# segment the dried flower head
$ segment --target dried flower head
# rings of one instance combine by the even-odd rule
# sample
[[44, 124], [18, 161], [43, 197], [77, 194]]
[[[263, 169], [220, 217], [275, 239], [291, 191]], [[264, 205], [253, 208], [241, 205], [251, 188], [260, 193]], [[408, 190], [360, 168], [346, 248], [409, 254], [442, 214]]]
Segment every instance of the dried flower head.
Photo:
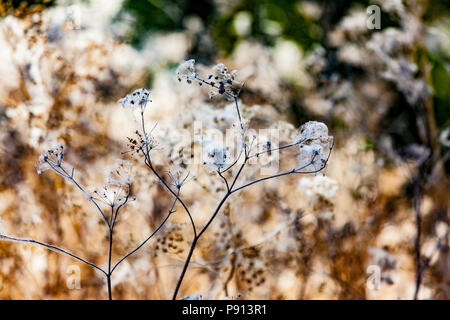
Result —
[[228, 154], [227, 149], [225, 148], [215, 141], [205, 140], [203, 143], [203, 160], [204, 158], [203, 164], [209, 165], [212, 170], [217, 170], [223, 168], [227, 162]]
[[128, 199], [131, 183], [134, 176], [132, 163], [128, 161], [120, 160], [114, 165], [116, 166], [107, 167], [104, 172], [105, 178], [105, 186], [99, 189], [94, 190], [91, 194], [92, 198], [96, 199], [111, 207], [117, 207], [125, 203]]
[[323, 123], [315, 121], [309, 121], [304, 124], [300, 127], [299, 131], [296, 136], [296, 139], [299, 141], [304, 142], [308, 140], [312, 141], [319, 140], [328, 140], [329, 136], [328, 135], [328, 130], [327, 126]]
[[193, 80], [196, 80], [201, 87], [204, 83], [212, 88], [209, 93], [209, 97], [211, 98], [217, 95], [222, 95], [231, 100], [239, 94], [235, 91], [234, 86], [236, 83], [237, 70], [233, 70], [230, 74], [228, 68], [222, 63], [217, 64], [213, 69], [212, 73], [208, 75], [206, 79], [200, 77], [195, 70], [195, 59], [190, 59], [181, 63], [176, 70], [176, 76], [179, 82], [185, 79], [187, 83], [191, 84]]
[[210, 98], [211, 98], [218, 94], [223, 95], [227, 97], [234, 97], [236, 94], [234, 90], [235, 79], [237, 75], [237, 70], [234, 70], [229, 74], [228, 69], [223, 63], [218, 63], [213, 69], [213, 74], [208, 75], [207, 82], [214, 88], [209, 93]]
[[124, 108], [128, 108], [133, 111], [137, 109], [138, 107], [141, 112], [144, 112], [145, 109], [149, 100], [150, 93], [147, 89], [143, 88], [140, 88], [127, 95], [123, 98], [122, 98], [118, 101]]
[[304, 144], [299, 145], [300, 152], [297, 157], [298, 165], [298, 169], [303, 169], [307, 171], [318, 171], [325, 167], [328, 158], [324, 151], [323, 147], [317, 144], [308, 145]]
[[124, 186], [130, 186], [133, 178], [134, 178], [133, 165], [130, 161], [122, 160], [118, 160], [115, 166], [111, 167], [107, 167], [104, 172], [105, 172], [105, 183], [109, 185]]
[[58, 174], [66, 178], [70, 178], [72, 174], [73, 170], [70, 166], [63, 162], [65, 153], [64, 152], [64, 148], [62, 144], [57, 144], [47, 150], [43, 153], [41, 155], [36, 166], [38, 175], [42, 173], [47, 170], [53, 170]]
[[298, 143], [300, 152], [297, 158], [298, 162], [298, 168], [304, 169], [308, 171], [318, 171], [325, 167], [332, 147], [333, 137], [328, 135], [328, 128], [324, 123], [313, 121], [309, 121], [301, 126], [298, 132], [294, 137], [294, 143]]
[[127, 136], [128, 142], [127, 146], [130, 150], [124, 153], [129, 153], [133, 155], [136, 154], [140, 155], [139, 154], [144, 156], [147, 155], [147, 151], [150, 152], [150, 151], [158, 148], [158, 143], [155, 138], [151, 135], [151, 132], [145, 135], [141, 134], [137, 129], [135, 132], [136, 137], [132, 138]]
[[92, 191], [91, 197], [111, 207], [117, 207], [125, 203], [127, 197], [128, 189], [124, 187], [108, 186], [104, 186], [103, 188]]
[[171, 182], [171, 184], [175, 189], [180, 190], [182, 186], [190, 180], [194, 178], [194, 176], [190, 175], [190, 172], [186, 172], [188, 173], [184, 175], [179, 171], [171, 172], [169, 170], [168, 174], [170, 178]]
[[189, 59], [191, 60], [184, 61], [177, 67], [176, 71], [176, 75], [177, 79], [181, 82], [184, 78], [188, 84], [192, 83], [192, 80], [197, 78], [197, 74], [195, 70], [195, 60], [193, 59]]

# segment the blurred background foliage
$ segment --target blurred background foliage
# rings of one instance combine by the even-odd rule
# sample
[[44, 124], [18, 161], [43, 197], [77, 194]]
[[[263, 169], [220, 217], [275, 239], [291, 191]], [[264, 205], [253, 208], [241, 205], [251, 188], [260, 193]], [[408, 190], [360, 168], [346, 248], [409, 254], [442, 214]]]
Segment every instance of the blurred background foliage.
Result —
[[[201, 24], [194, 31], [198, 31], [190, 55], [205, 63], [211, 63], [211, 59], [217, 56], [217, 49], [224, 56], [231, 55], [239, 41], [252, 39], [260, 42], [267, 46], [273, 46], [278, 38], [294, 41], [305, 52], [311, 51], [315, 46], [320, 45], [327, 49], [328, 67], [324, 72], [330, 78], [334, 73], [351, 80], [360, 70], [353, 70], [351, 66], [338, 62], [335, 56], [334, 48], [327, 43], [327, 32], [332, 29], [355, 7], [367, 8], [371, 1], [352, 1], [344, 0], [328, 1], [324, 0], [308, 1], [274, 0], [211, 1], [161, 0], [126, 0], [116, 19], [120, 20], [124, 13], [130, 13], [135, 20], [127, 40], [138, 48], [146, 38], [145, 36], [153, 32], [189, 31], [189, 22]], [[425, 59], [429, 59], [431, 66], [431, 83], [434, 93], [434, 103], [437, 125], [442, 128], [450, 124], [450, 91], [448, 87], [450, 80], [449, 66], [450, 60], [449, 52], [431, 52], [424, 49]], [[432, 1], [426, 7], [423, 17], [424, 23], [430, 24], [444, 17], [449, 17], [450, 1]], [[381, 25], [385, 28], [398, 26], [398, 18], [381, 11]], [[311, 2], [316, 3], [323, 9], [323, 13], [315, 18], [314, 12], [308, 12], [308, 6]], [[208, 47], [203, 46], [205, 33], [211, 38], [213, 44]], [[399, 106], [407, 111], [407, 107]]]
[[[275, 0], [200, 0], [196, 1], [178, 0], [124, 0], [122, 8], [114, 18], [114, 22], [124, 21], [133, 25], [127, 34], [122, 36], [121, 40], [128, 42], [137, 48], [141, 47], [149, 34], [190, 30], [195, 33], [194, 42], [188, 54], [207, 64], [219, 53], [224, 56], [231, 55], [239, 41], [252, 39], [260, 42], [267, 46], [273, 46], [279, 38], [294, 41], [306, 54], [318, 45], [327, 49], [328, 67], [324, 72], [330, 78], [334, 73], [351, 80], [360, 70], [355, 70], [350, 66], [336, 60], [334, 48], [327, 43], [327, 32], [332, 29], [354, 8], [365, 8], [372, 4], [370, 1], [338, 0], [334, 1], [318, 0], [307, 1]], [[437, 125], [440, 129], [450, 125], [450, 91], [448, 87], [450, 80], [450, 51], [448, 46], [445, 51], [431, 52], [423, 47], [424, 58], [430, 61], [431, 75], [430, 83], [434, 91], [433, 99]], [[2, 0], [0, 7], [0, 15], [12, 14], [20, 16], [41, 10], [55, 4], [55, 0], [36, 0], [32, 1]], [[447, 34], [450, 33], [448, 21], [450, 9], [450, 1], [431, 1], [425, 5], [426, 10], [422, 14], [423, 22], [428, 25], [445, 17]], [[399, 26], [397, 17], [381, 11], [381, 24], [384, 28]], [[315, 3], [323, 10], [319, 16], [309, 4]], [[63, 1], [69, 5], [74, 1]], [[303, 110], [294, 110], [297, 114]], [[298, 109], [299, 105], [292, 108]], [[337, 120], [333, 123], [341, 123]]]
[[[190, 55], [205, 63], [210, 63], [212, 58], [217, 56], [217, 51], [226, 56], [231, 54], [239, 41], [252, 39], [260, 42], [267, 46], [273, 46], [279, 38], [294, 41], [306, 54], [319, 44], [326, 49], [328, 68], [322, 72], [329, 78], [336, 73], [345, 79], [351, 79], [365, 70], [356, 70], [350, 65], [337, 61], [335, 54], [335, 48], [327, 43], [327, 32], [333, 29], [354, 7], [365, 8], [370, 5], [371, 1], [351, 1], [345, 0], [327, 1], [323, 0], [309, 1], [274, 0], [275, 1], [261, 0], [223, 1], [125, 0], [122, 9], [116, 19], [120, 19], [127, 12], [135, 18], [134, 26], [127, 39], [138, 48], [149, 33], [179, 30], [184, 31], [189, 30], [189, 23], [200, 23], [198, 27], [193, 26], [196, 40], [191, 50]], [[449, 88], [450, 78], [450, 51], [431, 52], [425, 48], [422, 48], [423, 59], [428, 59], [431, 66], [431, 75], [430, 84], [434, 92], [433, 101], [437, 126], [442, 129], [450, 124], [450, 92]], [[423, 23], [430, 24], [440, 19], [449, 17], [450, 1], [430, 1], [423, 13]], [[398, 26], [398, 17], [381, 11], [381, 25], [385, 28]], [[294, 101], [292, 107], [298, 122], [303, 122], [309, 115]], [[308, 5], [312, 2], [324, 10], [318, 17], [314, 12], [308, 12]], [[400, 99], [396, 106], [408, 114], [409, 110], [408, 105], [402, 105], [406, 99]], [[408, 125], [408, 132], [416, 131], [414, 120]], [[212, 41], [213, 45], [205, 46], [205, 33]], [[405, 141], [396, 141], [403, 146]], [[341, 123], [338, 118], [333, 123]], [[450, 27], [447, 23], [447, 33]], [[447, 161], [446, 168], [450, 169]]]
[[[336, 57], [336, 48], [327, 42], [327, 33], [334, 28], [352, 9], [368, 7], [372, 3], [368, 1], [351, 1], [345, 0], [327, 1], [323, 0], [309, 1], [274, 0], [189, 1], [159, 0], [126, 0], [116, 19], [120, 20], [127, 13], [132, 15], [134, 23], [127, 40], [138, 48], [146, 38], [152, 32], [194, 31], [195, 39], [189, 55], [207, 64], [218, 55], [227, 56], [231, 54], [238, 43], [243, 40], [254, 40], [262, 43], [266, 46], [273, 46], [278, 39], [290, 40], [296, 43], [306, 54], [318, 46], [326, 48], [327, 68], [321, 72], [330, 79], [334, 74], [351, 81], [353, 77], [363, 76], [364, 70], [339, 61]], [[450, 92], [449, 88], [450, 78], [450, 51], [448, 47], [445, 51], [432, 52], [424, 48], [418, 48], [418, 55], [423, 55], [420, 59], [429, 61], [431, 68], [430, 84], [434, 93], [433, 103], [437, 126], [441, 129], [450, 125]], [[430, 24], [443, 18], [448, 22], [450, 1], [430, 1], [422, 15], [424, 24]], [[398, 16], [381, 11], [381, 24], [383, 28], [398, 27]], [[309, 116], [301, 105], [293, 101], [291, 107], [298, 124], [306, 120]], [[396, 104], [398, 116], [406, 118], [410, 110], [405, 99], [400, 98]], [[408, 122], [408, 133], [417, 131], [415, 120], [411, 118]], [[317, 4], [322, 10], [321, 14], [316, 13], [310, 3]], [[335, 129], [339, 129], [340, 119], [333, 119], [332, 123], [337, 125]], [[396, 139], [396, 145], [406, 145], [405, 141]], [[392, 121], [392, 113], [387, 113], [388, 122]], [[447, 24], [446, 28], [448, 36], [450, 26]], [[378, 30], [373, 30], [367, 35], [369, 36]], [[449, 161], [445, 166], [449, 170]], [[374, 147], [374, 141], [370, 144]]]

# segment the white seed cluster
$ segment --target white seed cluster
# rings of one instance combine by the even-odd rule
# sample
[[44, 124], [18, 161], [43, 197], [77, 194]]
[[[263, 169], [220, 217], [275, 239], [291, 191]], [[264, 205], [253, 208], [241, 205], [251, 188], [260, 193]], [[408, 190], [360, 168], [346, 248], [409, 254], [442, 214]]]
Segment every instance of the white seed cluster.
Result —
[[207, 140], [203, 142], [203, 160], [204, 158], [203, 164], [210, 166], [211, 169], [216, 171], [223, 168], [227, 164], [228, 153], [226, 149], [215, 141], [211, 141]]
[[299, 154], [297, 158], [298, 162], [298, 168], [308, 171], [319, 171], [325, 166], [332, 147], [333, 137], [328, 135], [328, 127], [323, 123], [315, 121], [309, 121], [300, 127], [299, 131], [294, 138], [294, 142], [299, 143]]
[[48, 149], [40, 155], [39, 159], [36, 165], [38, 175], [48, 170], [53, 170], [58, 174], [66, 178], [70, 178], [72, 173], [72, 168], [63, 161], [65, 153], [64, 150], [64, 146], [61, 144], [57, 144], [52, 147]]
[[197, 74], [195, 70], [195, 60], [193, 59], [189, 59], [191, 60], [184, 61], [177, 67], [176, 72], [176, 76], [178, 80], [180, 82], [185, 79], [188, 83], [192, 83], [192, 80], [196, 78]]
[[94, 190], [91, 194], [92, 198], [96, 199], [111, 207], [116, 208], [124, 203], [127, 199], [129, 192], [131, 183], [134, 176], [133, 167], [132, 163], [130, 161], [118, 160], [114, 166], [108, 167], [104, 169], [105, 184], [102, 188]]
[[139, 109], [142, 113], [145, 109], [149, 100], [150, 93], [147, 89], [143, 88], [140, 88], [127, 95], [123, 98], [121, 98], [118, 102], [125, 108], [127, 108], [133, 111], [139, 108]]

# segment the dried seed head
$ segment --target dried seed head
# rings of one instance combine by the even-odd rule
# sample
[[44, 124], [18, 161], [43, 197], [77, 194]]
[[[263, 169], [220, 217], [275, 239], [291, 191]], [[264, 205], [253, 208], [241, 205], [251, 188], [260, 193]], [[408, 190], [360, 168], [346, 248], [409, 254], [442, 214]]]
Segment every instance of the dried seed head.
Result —
[[134, 176], [133, 168], [133, 164], [129, 161], [123, 160], [118, 160], [114, 166], [109, 167], [105, 168], [104, 172], [105, 176], [105, 184], [109, 185], [120, 186], [130, 186], [131, 183]]
[[145, 109], [149, 100], [150, 93], [147, 89], [143, 88], [141, 88], [134, 91], [118, 101], [125, 108], [127, 108], [133, 111], [139, 108], [139, 109], [142, 113]]
[[43, 172], [48, 170], [52, 170], [58, 174], [65, 178], [70, 178], [72, 174], [73, 169], [70, 165], [66, 164], [63, 160], [65, 155], [64, 148], [62, 144], [57, 144], [52, 147], [48, 149], [39, 156], [39, 160], [36, 164], [37, 172], [38, 174], [42, 174]]
[[177, 67], [176, 72], [176, 76], [179, 82], [180, 82], [185, 79], [188, 84], [192, 83], [192, 79], [193, 79], [197, 78], [197, 74], [195, 71], [195, 60], [193, 59], [189, 59], [191, 60], [184, 61]]
[[212, 170], [216, 171], [216, 170], [224, 167], [227, 162], [228, 154], [227, 150], [215, 141], [207, 140], [203, 142], [203, 159], [204, 159], [203, 163], [211, 167]]
[[168, 172], [171, 182], [172, 185], [175, 189], [180, 190], [182, 186], [190, 180], [194, 178], [194, 176], [191, 176], [189, 171], [187, 174], [183, 175], [180, 171], [176, 171], [174, 172]]

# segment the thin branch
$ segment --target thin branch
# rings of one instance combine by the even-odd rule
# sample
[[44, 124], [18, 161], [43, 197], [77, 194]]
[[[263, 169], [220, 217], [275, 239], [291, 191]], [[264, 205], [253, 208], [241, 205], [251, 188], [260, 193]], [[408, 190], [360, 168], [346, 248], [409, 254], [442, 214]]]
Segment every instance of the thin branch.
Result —
[[[230, 195], [235, 192], [254, 184], [262, 181], [294, 173], [314, 173], [322, 170], [325, 168], [331, 153], [334, 143], [334, 139], [327, 158], [319, 169], [308, 172], [300, 172], [304, 169], [313, 164], [317, 155], [315, 152], [310, 162], [305, 166], [299, 168], [295, 168], [287, 172], [281, 173], [268, 177], [262, 178], [246, 184], [233, 190], [234, 187], [246, 164], [250, 157], [248, 153], [247, 146], [245, 142], [245, 134], [242, 120], [239, 108], [238, 100], [238, 96], [242, 88], [242, 85], [237, 95], [233, 96], [235, 103], [237, 115], [240, 123], [243, 142], [241, 152], [234, 163], [226, 169], [222, 171], [218, 170], [219, 175], [224, 181], [227, 187], [227, 192], [221, 200], [212, 215], [199, 233], [195, 235], [188, 254], [185, 261], [181, 274], [178, 280], [173, 294], [172, 299], [175, 300], [193, 255], [197, 243], [199, 239], [211, 224]], [[221, 174], [235, 165], [238, 161], [243, 150], [245, 153], [245, 158], [234, 178], [230, 187], [228, 184], [228, 180]], [[280, 147], [277, 150], [290, 147], [302, 142], [300, 141], [294, 144]], [[160, 179], [163, 183], [164, 183], [164, 180]], [[265, 151], [270, 153], [270, 150]], [[148, 154], [148, 160], [150, 158]]]
[[[195, 76], [195, 80], [199, 82], [200, 86], [201, 84], [205, 84], [214, 88], [218, 90], [220, 90], [220, 87], [215, 85], [215, 81], [213, 81], [209, 82], [201, 78], [197, 75]], [[228, 98], [233, 98], [233, 99], [237, 96], [233, 94], [228, 92], [225, 92], [224, 95]], [[241, 87], [237, 95], [239, 95], [240, 90], [241, 92], [242, 85]]]
[[57, 251], [67, 255], [88, 265], [100, 271], [104, 274], [107, 275], [106, 271], [94, 264], [85, 260], [66, 250], [56, 246], [45, 243], [32, 239], [26, 239], [9, 236], [0, 234], [0, 239], [11, 241], [19, 242], [36, 244]]
[[213, 214], [208, 221], [201, 230], [198, 235], [198, 237], [199, 239], [204, 232], [205, 232], [216, 216], [225, 202], [231, 194], [231, 192], [227, 192], [225, 196], [223, 197]]
[[230, 194], [231, 193], [233, 192], [231, 191], [236, 183], [246, 164], [248, 160], [247, 156], [244, 161], [238, 171], [233, 181], [229, 190]]
[[227, 180], [222, 174], [220, 171], [221, 170], [217, 170], [219, 176], [221, 177], [225, 184], [228, 192], [230, 191], [230, 188]]
[[310, 174], [319, 172], [323, 170], [326, 166], [329, 160], [334, 144], [334, 140], [333, 138], [333, 143], [331, 147], [327, 157], [320, 168], [315, 170], [309, 171], [300, 171], [314, 164], [315, 159], [317, 155], [318, 154], [314, 154], [314, 155], [309, 163], [301, 167], [292, 169], [288, 171], [261, 178], [234, 189], [234, 191], [232, 186], [231, 189], [231, 193], [233, 193], [250, 186], [259, 182], [291, 174]]
[[[61, 167], [61, 168], [66, 175], [67, 175], [67, 179], [73, 183], [76, 187], [86, 195], [88, 195], [88, 194], [80, 184], [73, 178], [74, 170], [72, 167], [72, 171], [71, 175], [68, 174], [65, 169]], [[88, 200], [93, 203], [103, 218], [109, 228], [111, 228], [111, 226], [108, 220], [100, 207], [96, 201], [91, 197], [89, 197]], [[52, 167], [54, 171], [56, 169], [48, 162], [51, 167]]]
[[321, 168], [314, 171], [304, 172], [297, 171], [297, 170], [301, 170], [311, 165], [313, 163], [311, 162], [301, 168], [297, 169], [295, 169], [295, 168], [285, 172], [280, 173], [270, 176], [264, 177], [248, 183], [232, 190], [231, 189], [231, 193], [233, 193], [257, 183], [271, 179], [284, 176], [286, 175], [298, 173], [306, 174], [311, 173], [315, 173], [320, 171], [325, 167], [321, 167]]
[[111, 226], [112, 226], [112, 225], [114, 218], [115, 213], [114, 208], [114, 202], [111, 206], [111, 214], [109, 222]]
[[[172, 189], [169, 185], [156, 170], [151, 162], [150, 151], [148, 147], [148, 144], [146, 144], [146, 153], [144, 154], [145, 160], [146, 161], [144, 161], [147, 166], [156, 176], [166, 188], [177, 200], [181, 204], [188, 215], [193, 229], [194, 235], [195, 237], [197, 234], [196, 228], [191, 214], [185, 203], [183, 202], [179, 196], [179, 194], [172, 190]], [[142, 128], [144, 132], [144, 137], [146, 136], [145, 127], [144, 123], [145, 123], [144, 119], [143, 112], [141, 113], [142, 123]]]
[[252, 155], [249, 155], [249, 158], [259, 157], [261, 154], [270, 153], [272, 152], [281, 150], [295, 146], [296, 146], [306, 141], [304, 140], [300, 140], [300, 141], [293, 143], [281, 146], [275, 148], [262, 151], [256, 153]]
[[239, 160], [243, 152], [244, 148], [242, 146], [238, 156], [228, 167], [223, 170], [219, 171], [222, 173], [225, 173], [226, 172], [234, 166]]
[[244, 167], [246, 163], [248, 158], [247, 159], [247, 155], [244, 161], [235, 177], [231, 186], [220, 202], [212, 215], [206, 224], [198, 234], [199, 235], [195, 235], [188, 254], [183, 267], [182, 272], [179, 278], [175, 289], [173, 295], [172, 299], [175, 301], [180, 287], [183, 280], [191, 259], [196, 246], [197, 242], [202, 235], [207, 229], [219, 212], [221, 208], [231, 194], [231, 190], [236, 182]]
[[172, 189], [168, 184], [159, 174], [154, 167], [149, 158], [147, 163], [147, 165], [162, 183], [170, 193], [172, 193], [176, 199], [183, 207], [188, 215], [189, 218], [193, 229], [194, 235], [195, 236], [197, 236], [197, 232], [196, 227], [191, 214], [189, 210], [185, 204], [180, 198], [178, 194], [174, 191]]
[[[96, 201], [91, 197], [90, 196], [89, 201], [92, 202], [99, 212], [103, 218], [106, 223], [109, 229], [111, 226], [108, 221], [102, 210]], [[87, 194], [85, 190], [73, 179], [70, 180], [80, 189], [80, 190], [86, 194]]]
[[130, 189], [128, 186], [128, 189], [126, 197], [123, 203], [120, 204], [117, 208], [115, 212], [114, 219], [111, 225], [111, 229], [114, 229], [114, 227], [116, 223], [118, 214], [121, 208], [125, 206], [129, 199], [130, 193]]
[[[176, 194], [169, 185], [156, 170], [151, 162], [150, 151], [146, 143], [146, 152], [144, 153], [145, 159], [145, 163], [148, 167], [165, 187], [175, 198], [174, 204], [178, 200], [188, 215], [191, 223], [194, 234], [194, 238], [184, 266], [183, 270], [176, 287], [174, 294], [173, 299], [175, 299], [183, 278], [188, 266], [189, 262], [194, 250], [198, 239], [196, 227], [194, 221], [190, 212], [184, 202], [180, 199], [179, 194], [179, 188]], [[142, 126], [144, 137], [146, 137], [144, 115], [143, 117], [143, 112], [141, 112]], [[162, 227], [170, 216], [170, 213], [162, 223], [153, 233], [148, 239]], [[113, 269], [120, 263], [128, 256], [138, 250], [147, 240], [142, 244], [142, 245], [133, 251], [117, 263], [117, 264]]]
[[186, 259], [183, 267], [182, 272], [179, 278], [175, 289], [173, 295], [172, 299], [175, 301], [180, 287], [183, 280], [191, 259], [196, 246], [197, 242], [201, 236], [212, 222], [229, 196], [231, 195], [230, 191], [227, 191], [227, 192], [219, 204], [207, 223], [198, 234], [199, 235], [194, 236], [194, 239], [192, 243]]
[[112, 300], [112, 295], [111, 276], [111, 263], [112, 257], [113, 237], [113, 230], [114, 229], [110, 228], [109, 233], [109, 243], [108, 262], [108, 271], [107, 278], [108, 296], [109, 300]]
[[119, 260], [114, 266], [111, 270], [110, 273], [111, 273], [111, 275], [118, 265], [141, 248], [158, 232], [167, 221], [171, 215], [171, 214], [175, 212], [174, 207], [178, 199], [178, 197], [176, 197], [167, 215], [164, 219], [158, 226], [150, 235], [150, 236], [145, 239], [140, 245], [133, 250], [128, 253]]
[[241, 88], [236, 96], [234, 96], [234, 100], [237, 113], [239, 122], [241, 127], [241, 131], [242, 130], [244, 129], [243, 125], [240, 111], [238, 103], [238, 96], [240, 92]]

